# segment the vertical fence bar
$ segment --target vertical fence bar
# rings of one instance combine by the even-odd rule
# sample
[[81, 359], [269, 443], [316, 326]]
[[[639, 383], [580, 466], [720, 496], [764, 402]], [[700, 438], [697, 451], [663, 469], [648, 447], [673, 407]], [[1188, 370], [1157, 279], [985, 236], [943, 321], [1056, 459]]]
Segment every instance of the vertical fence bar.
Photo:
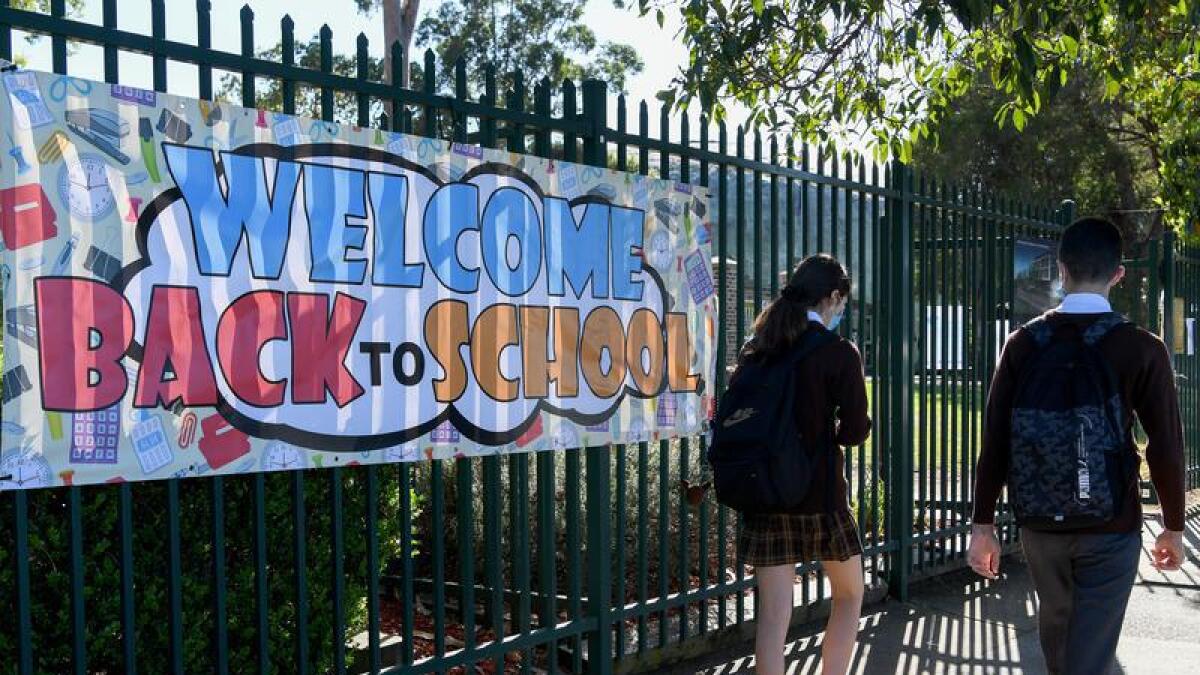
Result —
[[[761, 311], [763, 304], [763, 282], [762, 278], [763, 264], [762, 256], [763, 250], [763, 187], [762, 171], [756, 169], [752, 174], [753, 186], [753, 229], [752, 233], [753, 245], [753, 312], [756, 318]], [[762, 141], [760, 132], [756, 127], [753, 138], [753, 159], [756, 164], [762, 164]]]
[[[212, 532], [214, 592], [213, 597], [213, 654], [216, 671], [221, 675], [228, 673], [229, 665], [227, 606], [226, 591], [227, 593], [225, 544], [224, 478], [217, 476], [212, 478], [210, 484], [212, 507]], [[210, 0], [196, 0], [197, 44], [203, 49], [211, 48]], [[212, 86], [211, 67], [201, 62], [198, 66], [198, 92], [200, 99], [212, 100]]]
[[[13, 57], [12, 48], [12, 38], [11, 27], [9, 24], [0, 22], [0, 58], [11, 61]], [[0, 0], [0, 8], [10, 8], [11, 0]], [[115, 0], [109, 0], [110, 3]], [[108, 65], [106, 62], [106, 69]]]
[[[172, 478], [167, 481], [168, 547], [168, 563], [169, 655], [171, 672], [178, 674], [184, 672], [184, 661], [182, 577], [180, 506], [180, 479]], [[156, 41], [165, 40], [165, 0], [151, 0], [151, 14], [152, 36]], [[154, 90], [160, 92], [167, 92], [166, 57], [156, 54], [152, 58]]]
[[[739, 125], [736, 136], [736, 156], [739, 161], [735, 173], [735, 226], [734, 230], [735, 242], [735, 293], [733, 310], [735, 314], [735, 345], [740, 349], [745, 339], [745, 175], [745, 170], [741, 162], [745, 157], [745, 129]], [[741, 554], [737, 552], [735, 564], [735, 577], [739, 586], [739, 590], [736, 596], [736, 623], [740, 624], [745, 621], [745, 594], [740, 588], [745, 577], [744, 567]], [[735, 541], [742, 531], [742, 517], [736, 514]]]
[[[799, 243], [800, 247], [799, 257], [806, 257], [813, 249], [809, 246], [810, 224], [809, 212], [810, 200], [810, 181], [806, 178], [800, 181], [800, 190], [799, 201], [801, 234]], [[806, 176], [809, 172], [809, 149], [807, 143], [801, 143], [800, 154], [801, 170]]]
[[[379, 585], [380, 569], [378, 531], [377, 525], [379, 504], [378, 489], [378, 465], [373, 464], [366, 466], [366, 495], [365, 534], [367, 546], [367, 595], [368, 665], [371, 673], [378, 673], [381, 667]], [[473, 644], [473, 633], [468, 633], [469, 644]]]
[[[789, 276], [797, 263], [795, 229], [796, 225], [795, 212], [795, 182], [790, 170], [795, 169], [795, 153], [793, 135], [788, 135], [785, 148], [786, 159], [786, 166], [789, 170], [785, 183], [786, 196], [785, 201], [786, 261], [784, 267]], [[780, 285], [786, 285], [786, 279], [782, 279]]]
[[[915, 489], [918, 512], [924, 520], [932, 498], [929, 488], [930, 474], [930, 447], [935, 441], [931, 432], [936, 423], [931, 414], [933, 407], [933, 393], [937, 383], [930, 365], [933, 348], [930, 343], [931, 290], [935, 289], [936, 236], [930, 224], [931, 209], [919, 203], [915, 208], [914, 231], [919, 233], [919, 256], [915, 256], [920, 275], [920, 283], [916, 298], [918, 322], [915, 335], [919, 360], [915, 366], [918, 376], [916, 385], [919, 409], [916, 422], [917, 448], [917, 476]], [[923, 196], [929, 195], [924, 174], [916, 178], [917, 194]], [[922, 545], [918, 549], [914, 560], [917, 570], [924, 567], [926, 547]]]
[[[260, 472], [255, 475], [253, 481], [253, 534], [255, 577], [256, 641], [255, 654], [258, 672], [262, 675], [270, 673], [270, 622], [269, 617], [270, 603], [267, 574], [268, 564], [268, 548], [266, 522], [266, 476]], [[242, 106], [250, 108], [255, 107], [255, 82], [253, 76], [243, 73], [242, 90]], [[243, 10], [242, 31], [242, 56], [249, 56], [253, 54], [252, 24], [246, 17], [247, 8]], [[285, 63], [290, 46], [290, 36], [292, 32], [292, 20], [286, 14], [281, 20]], [[209, 39], [207, 32], [209, 7], [207, 0], [198, 0], [198, 9], [203, 15], [200, 24], [205, 28], [201, 39], [205, 45]], [[211, 95], [211, 70], [201, 73], [201, 88], [208, 87]]]
[[[500, 496], [501, 467], [499, 457], [494, 455], [483, 458], [483, 473], [484, 539], [486, 563], [485, 577], [489, 592], [487, 603], [488, 618], [494, 641], [502, 641], [504, 634], [504, 610], [505, 604], [502, 572], [503, 560], [500, 538], [502, 519]], [[496, 80], [494, 66], [490, 63], [485, 66], [484, 103], [490, 107], [496, 107], [498, 102]], [[495, 117], [481, 118], [481, 144], [485, 147], [493, 148], [497, 146], [497, 130]], [[493, 662], [495, 672], [504, 672], [505, 663], [503, 655], [498, 655]]]
[[[67, 491], [70, 523], [69, 542], [71, 589], [72, 663], [76, 673], [83, 673], [87, 671], [85, 607], [85, 573], [83, 555], [83, 527], [80, 487], [72, 486]], [[67, 74], [67, 45], [64, 36], [56, 35], [52, 39], [52, 68], [55, 73]], [[112, 0], [107, 0], [103, 7], [103, 22], [115, 25], [116, 10]], [[65, 17], [65, 0], [54, 0], [51, 4], [51, 15], [57, 18]], [[105, 48], [105, 66], [109, 66], [110, 53], [115, 60], [115, 49]], [[28, 564], [23, 560], [18, 560], [19, 567]], [[23, 648], [28, 640], [22, 639]], [[115, 73], [115, 63], [112, 67]]]
[[[612, 445], [587, 447], [587, 511], [589, 611], [597, 626], [589, 635], [588, 654], [589, 673], [606, 675], [612, 672], [613, 654], [611, 603], [612, 592], [611, 508], [611, 461]], [[606, 84], [599, 80], [586, 80], [583, 84], [583, 115], [590, 131], [584, 139], [584, 163], [603, 168], [607, 163], [607, 147], [604, 131], [607, 127], [607, 101]]]
[[29, 561], [29, 522], [28, 493], [24, 490], [17, 490], [14, 494], [14, 540], [13, 544], [16, 567], [18, 642], [18, 653], [17, 672], [21, 675], [30, 675], [34, 672]]
[[432, 459], [430, 468], [431, 470], [430, 507], [432, 519], [431, 532], [431, 559], [433, 606], [433, 629], [434, 657], [439, 659], [445, 656], [446, 642], [445, 560], [446, 556], [445, 541], [445, 489], [444, 460]]
[[[568, 577], [568, 615], [573, 622], [585, 617], [582, 602], [583, 589], [582, 580], [584, 572], [580, 554], [580, 532], [582, 451], [578, 448], [567, 451], [565, 459], [566, 469], [566, 530]], [[578, 103], [576, 86], [569, 78], [561, 83], [563, 119], [568, 122], [577, 120]], [[578, 138], [574, 132], [564, 132], [563, 137], [563, 160], [572, 163], [577, 160]], [[583, 669], [583, 638], [577, 634], [570, 640], [573, 673]]]
[[[539, 628], [550, 629], [557, 624], [557, 609], [556, 548], [555, 541], [556, 533], [555, 510], [556, 464], [554, 452], [540, 452], [537, 456], [537, 501], [538, 577], [541, 600], [539, 611]], [[550, 158], [552, 150], [552, 135], [548, 123], [552, 117], [551, 100], [551, 82], [545, 77], [535, 88], [535, 112], [544, 122], [534, 135], [534, 153], [542, 157]], [[557, 672], [558, 641], [550, 638], [546, 645], [546, 669], [552, 675]], [[623, 147], [619, 153], [619, 161], [624, 162]], [[622, 125], [624, 121], [624, 112], [622, 108], [619, 113]]]
[[[721, 163], [717, 165], [718, 210], [716, 228], [718, 278], [717, 285], [719, 301], [717, 335], [716, 395], [720, 395], [724, 391], [729, 358], [728, 349], [729, 323], [728, 280], [728, 172], [726, 164]], [[727, 559], [727, 527], [728, 509], [723, 505], [717, 504], [717, 571], [723, 586]], [[723, 159], [727, 157], [728, 137], [725, 121], [718, 121], [718, 153]], [[724, 629], [727, 623], [727, 594], [721, 593], [717, 598], [718, 618], [718, 629]]]
[[171, 672], [178, 674], [184, 672], [184, 656], [182, 602], [182, 571], [180, 537], [181, 537], [179, 479], [169, 479], [166, 486], [167, 494], [168, 538], [168, 578], [169, 638], [169, 659]]
[[[400, 657], [401, 664], [411, 665], [415, 660], [414, 637], [414, 609], [415, 605], [413, 575], [413, 561], [412, 484], [411, 477], [414, 466], [405, 462], [397, 465], [400, 512], [402, 591], [403, 604], [402, 609], [402, 647]], [[393, 131], [400, 120], [394, 117], [392, 121]]]
[[[690, 588], [689, 506], [682, 487], [689, 480], [690, 444], [688, 437], [679, 439], [679, 475], [677, 481], [679, 497], [678, 515], [679, 519], [678, 558], [679, 591], [685, 598]], [[691, 183], [690, 155], [685, 151], [679, 155], [679, 180], [684, 183]], [[688, 604], [684, 603], [679, 610], [680, 614], [678, 640], [681, 644], [687, 638], [689, 629], [688, 612]], [[690, 129], [688, 117], [684, 115], [680, 122], [680, 145], [685, 148], [690, 147]], [[685, 208], [685, 214], [691, 208], [689, 203]]]
[[891, 466], [890, 485], [892, 532], [898, 547], [890, 566], [889, 593], [904, 602], [908, 595], [908, 581], [912, 563], [912, 442], [909, 423], [911, 408], [911, 344], [912, 340], [911, 269], [912, 262], [911, 229], [911, 183], [909, 169], [899, 162], [892, 162], [891, 169], [893, 190], [896, 194], [888, 203], [888, 226], [886, 235], [890, 260], [887, 267], [889, 282], [888, 324], [889, 328], [889, 357], [887, 367], [888, 410], [888, 451]]
[[[708, 571], [710, 554], [709, 547], [710, 521], [709, 501], [702, 496], [699, 509], [698, 558], [699, 562], [698, 585], [702, 592], [707, 593], [709, 580]], [[707, 115], [700, 115], [699, 149], [707, 153], [709, 144], [709, 121]], [[699, 620], [698, 631], [702, 635], [708, 632], [708, 621], [709, 601], [706, 595], [699, 603]], [[699, 440], [701, 471], [700, 481], [712, 474], [708, 469], [706, 440], [702, 435]], [[709, 165], [706, 154], [701, 156], [699, 164], [699, 173], [700, 185], [707, 190], [710, 186]], [[623, 529], [617, 529], [617, 539], [624, 539]], [[705, 217], [711, 221], [712, 213], [706, 209]], [[715, 338], [721, 340], [721, 333], [718, 329]], [[719, 359], [717, 369], [724, 368]], [[695, 227], [703, 227], [704, 223], [697, 223]], [[711, 271], [711, 260], [708, 267]]]
[[[331, 640], [334, 672], [340, 674], [346, 672], [345, 615], [344, 532], [343, 524], [344, 518], [342, 467], [334, 466], [328, 470], [328, 482], [330, 493], [331, 561], [332, 587], [331, 594], [332, 630]], [[332, 45], [332, 32], [327, 23], [319, 29], [319, 65], [322, 73], [332, 73], [333, 60]], [[332, 122], [334, 118], [334, 91], [328, 87], [320, 87], [320, 113], [323, 121]]]

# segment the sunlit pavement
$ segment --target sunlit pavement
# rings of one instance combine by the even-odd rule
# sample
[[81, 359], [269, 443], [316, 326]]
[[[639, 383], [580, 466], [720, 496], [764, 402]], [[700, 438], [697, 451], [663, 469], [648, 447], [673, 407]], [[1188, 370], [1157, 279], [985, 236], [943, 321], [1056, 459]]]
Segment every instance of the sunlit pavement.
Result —
[[[998, 582], [986, 582], [965, 570], [913, 585], [909, 603], [888, 601], [865, 608], [860, 639], [852, 665], [851, 673], [934, 673], [1042, 674], [1047, 672], [1037, 639], [1034, 592], [1026, 567], [1018, 555], [1005, 560], [1001, 570], [1007, 577]], [[1144, 558], [1131, 598], [1114, 673], [1145, 675], [1190, 673], [1200, 669], [1200, 558], [1200, 520], [1193, 519], [1186, 534], [1190, 558], [1181, 571], [1164, 574], [1152, 569]], [[670, 672], [714, 675], [753, 674], [753, 643], [747, 642], [737, 648], [674, 667]], [[792, 631], [788, 645], [788, 672], [795, 675], [820, 672], [821, 623], [800, 626]], [[1143, 529], [1144, 548], [1148, 551], [1161, 525], [1151, 517]]]

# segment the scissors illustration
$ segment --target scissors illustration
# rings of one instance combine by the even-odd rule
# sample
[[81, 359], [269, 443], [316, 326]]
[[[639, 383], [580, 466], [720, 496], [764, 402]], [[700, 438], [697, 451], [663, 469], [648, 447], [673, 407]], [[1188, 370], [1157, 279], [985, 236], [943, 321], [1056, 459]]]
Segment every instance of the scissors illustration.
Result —
[[80, 95], [86, 96], [91, 93], [92, 87], [91, 82], [65, 75], [61, 75], [50, 84], [50, 98], [56, 102], [62, 102], [69, 94], [69, 88], [73, 88]]
[[440, 142], [434, 139], [426, 138], [421, 140], [418, 147], [418, 156], [422, 161], [426, 161], [436, 155], [441, 151]]
[[591, 182], [600, 179], [604, 174], [603, 170], [597, 167], [585, 166], [580, 172], [581, 181], [586, 182]]

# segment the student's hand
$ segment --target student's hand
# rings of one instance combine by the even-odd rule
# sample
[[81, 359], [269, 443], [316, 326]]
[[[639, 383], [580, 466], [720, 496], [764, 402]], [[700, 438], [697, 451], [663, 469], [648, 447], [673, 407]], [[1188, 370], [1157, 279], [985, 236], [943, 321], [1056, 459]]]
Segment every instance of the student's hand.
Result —
[[994, 580], [998, 578], [1001, 553], [1000, 545], [996, 536], [993, 525], [973, 524], [967, 558], [970, 566], [976, 573], [988, 579]]
[[1164, 530], [1156, 539], [1154, 546], [1150, 554], [1151, 565], [1156, 569], [1163, 571], [1179, 570], [1184, 558], [1183, 533], [1179, 531]]

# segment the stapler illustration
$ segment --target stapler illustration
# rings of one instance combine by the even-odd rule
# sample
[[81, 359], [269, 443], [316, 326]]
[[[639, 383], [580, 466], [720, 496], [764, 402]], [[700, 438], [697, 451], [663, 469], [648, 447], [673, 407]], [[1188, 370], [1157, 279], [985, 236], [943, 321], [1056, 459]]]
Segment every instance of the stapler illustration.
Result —
[[82, 108], [65, 111], [64, 116], [69, 129], [122, 164], [129, 164], [130, 158], [120, 150], [121, 140], [130, 133], [129, 124], [110, 111], [98, 108]]

